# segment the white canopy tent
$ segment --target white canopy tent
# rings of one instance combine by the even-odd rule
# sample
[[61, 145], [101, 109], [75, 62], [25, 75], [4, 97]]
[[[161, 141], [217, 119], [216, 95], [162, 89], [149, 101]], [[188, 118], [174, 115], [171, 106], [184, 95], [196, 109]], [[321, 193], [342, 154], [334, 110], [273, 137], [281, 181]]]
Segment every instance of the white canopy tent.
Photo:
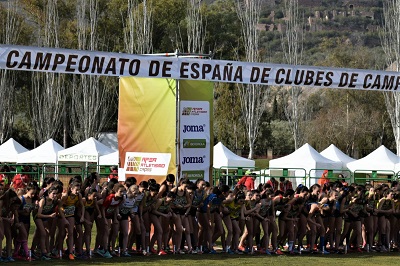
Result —
[[64, 161], [65, 162], [93, 162], [98, 163], [100, 156], [109, 154], [114, 152], [114, 150], [106, 146], [92, 137], [76, 145], [58, 152], [58, 162]]
[[[323, 156], [319, 153], [310, 145], [307, 143], [292, 153], [286, 156], [276, 159], [271, 160], [269, 163], [269, 168], [281, 168], [294, 169], [294, 175], [299, 177], [304, 175], [304, 171], [312, 177], [317, 177], [321, 176], [324, 169], [342, 169], [342, 163], [333, 161]], [[296, 178], [296, 184], [304, 183], [304, 181], [300, 178]], [[310, 184], [313, 184], [317, 182], [316, 178], [310, 178]], [[313, 169], [320, 169], [316, 170], [311, 171]], [[298, 170], [295, 169], [298, 168]]]
[[353, 162], [347, 163], [347, 168], [351, 171], [364, 172], [361, 170], [365, 170], [365, 172], [374, 171], [385, 174], [385, 173], [390, 174], [395, 171], [395, 165], [400, 162], [400, 158], [395, 154], [389, 150], [383, 145], [381, 146], [363, 158], [360, 159]]
[[115, 151], [115, 152], [104, 155], [99, 157], [99, 165], [107, 165], [109, 166], [114, 165], [118, 165], [119, 163], [119, 151]]
[[27, 152], [28, 150], [12, 138], [9, 139], [0, 146], [0, 162], [14, 163], [17, 162], [17, 155], [21, 153]]
[[355, 159], [349, 156], [344, 153], [333, 144], [331, 144], [331, 145], [321, 152], [319, 153], [326, 158], [336, 162], [341, 162], [342, 164], [342, 169], [346, 169], [347, 168], [346, 164], [355, 161]]
[[17, 155], [17, 163], [36, 163], [43, 164], [47, 163], [56, 164], [57, 162], [57, 153], [62, 150], [65, 150], [62, 146], [52, 139], [50, 139], [38, 147], [34, 149]]
[[255, 166], [255, 161], [253, 160], [247, 159], [237, 155], [231, 151], [225, 146], [220, 142], [214, 146], [213, 151], [213, 167], [216, 168], [228, 168], [226, 167], [233, 168], [237, 167], [244, 168], [254, 168]]

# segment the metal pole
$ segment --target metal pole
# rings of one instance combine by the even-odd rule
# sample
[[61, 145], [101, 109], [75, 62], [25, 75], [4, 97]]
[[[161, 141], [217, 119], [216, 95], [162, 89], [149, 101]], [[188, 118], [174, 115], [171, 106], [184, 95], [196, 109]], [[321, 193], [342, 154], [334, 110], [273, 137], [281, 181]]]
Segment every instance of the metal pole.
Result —
[[[175, 182], [177, 182], [179, 180], [180, 174], [180, 104], [179, 79], [177, 79], [176, 82], [176, 172], [176, 178]], [[175, 53], [177, 58], [178, 57], [178, 50], [177, 49]]]

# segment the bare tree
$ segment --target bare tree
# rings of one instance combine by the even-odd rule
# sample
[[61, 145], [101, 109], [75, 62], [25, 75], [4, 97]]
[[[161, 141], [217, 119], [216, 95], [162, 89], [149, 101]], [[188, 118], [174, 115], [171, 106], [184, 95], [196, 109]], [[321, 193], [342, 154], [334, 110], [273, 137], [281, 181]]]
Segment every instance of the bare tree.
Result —
[[[0, 69], [0, 99], [2, 99], [0, 103], [0, 143], [2, 143], [11, 136], [12, 127], [14, 120], [13, 103], [15, 98], [15, 93], [11, 92], [15, 89], [16, 79], [16, 75], [15, 71], [11, 71], [3, 69]], [[19, 6], [19, 1], [7, 1], [6, 14], [0, 20], [0, 25], [2, 25], [2, 30], [0, 30], [0, 43], [9, 44], [16, 44], [21, 32], [22, 20], [18, 16], [17, 10]]]
[[[400, 72], [400, 0], [386, 0], [383, 7], [384, 19], [384, 23], [381, 34], [381, 41], [387, 64], [392, 69], [390, 70]], [[400, 155], [400, 93], [396, 92], [384, 92], [387, 111], [391, 121], [396, 144], [397, 155]]]
[[[304, 31], [303, 18], [299, 15], [298, 4], [298, 0], [284, 0], [284, 6], [286, 29], [282, 32], [281, 39], [282, 48], [284, 53], [284, 57], [285, 63], [292, 65], [300, 65], [302, 62], [303, 51]], [[297, 86], [288, 86], [289, 95], [288, 93], [289, 98], [286, 102], [285, 111], [285, 115], [289, 123], [290, 130], [294, 141], [295, 149], [297, 149], [301, 146], [303, 137], [301, 127], [303, 119], [303, 114], [304, 108], [301, 108], [300, 101], [300, 97], [302, 94], [302, 88]]]
[[[266, 107], [266, 102], [268, 91], [268, 87], [253, 84], [247, 85], [238, 85], [244, 125], [245, 125], [249, 148], [249, 153], [248, 158], [252, 159], [254, 157], [255, 145], [260, 129], [260, 121]], [[242, 34], [245, 50], [245, 60], [251, 62], [261, 62], [261, 58], [259, 50], [259, 31], [257, 30], [257, 26], [260, 16], [262, 0], [235, 0], [237, 12], [242, 28]]]
[[[107, 87], [108, 77], [100, 78], [99, 76], [73, 75], [71, 98], [71, 125], [72, 131], [71, 137], [76, 142], [80, 142], [90, 137], [97, 137], [110, 119], [115, 110], [112, 107], [112, 89]], [[97, 26], [99, 10], [98, 0], [78, 0], [76, 5], [78, 49], [94, 51], [98, 49], [98, 39]]]
[[[34, 132], [35, 139], [42, 143], [55, 136], [60, 129], [62, 118], [62, 113], [65, 106], [64, 87], [64, 75], [53, 73], [38, 73], [36, 72], [32, 74], [32, 91], [30, 115]], [[38, 18], [39, 28], [43, 28], [42, 31], [44, 36], [39, 35], [39, 42], [46, 47], [59, 47], [59, 18], [57, 8], [57, 0], [47, 0], [44, 10], [44, 14], [43, 18]], [[43, 26], [41, 22], [43, 19]]]
[[190, 53], [204, 53], [205, 38], [204, 33], [205, 35], [205, 26], [203, 23], [203, 17], [201, 11], [201, 0], [188, 0], [187, 11], [186, 22], [187, 20], [187, 36], [188, 40], [187, 47], [187, 51]]
[[141, 1], [137, 0], [128, 0], [128, 12], [126, 21], [125, 26], [125, 48], [128, 53], [145, 54], [152, 52], [152, 21], [153, 11], [152, 0], [145, 0]]

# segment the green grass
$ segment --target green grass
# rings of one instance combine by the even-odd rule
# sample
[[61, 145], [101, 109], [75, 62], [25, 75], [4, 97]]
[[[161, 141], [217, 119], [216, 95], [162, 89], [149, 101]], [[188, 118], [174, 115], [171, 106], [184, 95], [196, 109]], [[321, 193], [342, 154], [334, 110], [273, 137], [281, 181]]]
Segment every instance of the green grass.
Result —
[[269, 161], [271, 160], [267, 159], [255, 159], [255, 164], [256, 168], [260, 169], [264, 169], [269, 167]]
[[[275, 265], [279, 266], [290, 265], [307, 265], [313, 263], [310, 265], [328, 265], [333, 264], [350, 266], [355, 265], [359, 266], [378, 265], [398, 265], [399, 261], [399, 254], [397, 253], [375, 254], [366, 254], [326, 255], [277, 256], [251, 255], [229, 255], [225, 254], [207, 255], [185, 255], [151, 256], [147, 257], [139, 256], [135, 256], [131, 258], [114, 258], [110, 259], [96, 258], [88, 260], [77, 260], [73, 262], [66, 260], [51, 260], [49, 263], [54, 266], [57, 265], [112, 265], [116, 266], [123, 265], [130, 265], [133, 263], [137, 263], [149, 265], [164, 265], [162, 266], [189, 265], [193, 266], [200, 265], [228, 265], [232, 266], [237, 265]], [[27, 264], [30, 265], [43, 265], [43, 261], [34, 261]], [[26, 265], [28, 262], [16, 262], [11, 265]]]
[[[300, 256], [277, 256], [255, 255], [229, 255], [225, 254], [207, 255], [175, 255], [159, 256], [153, 255], [148, 257], [140, 256], [134, 256], [130, 258], [115, 257], [111, 259], [106, 259], [99, 257], [87, 260], [75, 260], [74, 262], [64, 259], [63, 260], [55, 259], [48, 262], [53, 266], [60, 265], [112, 265], [116, 266], [125, 265], [130, 265], [133, 263], [137, 263], [149, 265], [175, 266], [176, 265], [189, 265], [193, 266], [200, 265], [227, 265], [231, 266], [240, 265], [259, 265], [264, 264], [281, 266], [290, 265], [301, 265], [308, 266], [308, 264], [317, 265], [326, 265], [333, 264], [350, 266], [387, 265], [399, 265], [399, 252], [394, 252], [390, 253], [351, 253], [344, 255], [317, 255], [303, 254]], [[43, 265], [44, 261], [35, 261], [29, 262], [17, 261], [11, 265]], [[35, 229], [35, 225], [32, 220], [30, 231], [29, 246]], [[96, 231], [95, 224], [92, 233], [92, 248], [93, 248]], [[3, 241], [3, 248], [6, 242]], [[220, 245], [219, 240], [216, 245]]]

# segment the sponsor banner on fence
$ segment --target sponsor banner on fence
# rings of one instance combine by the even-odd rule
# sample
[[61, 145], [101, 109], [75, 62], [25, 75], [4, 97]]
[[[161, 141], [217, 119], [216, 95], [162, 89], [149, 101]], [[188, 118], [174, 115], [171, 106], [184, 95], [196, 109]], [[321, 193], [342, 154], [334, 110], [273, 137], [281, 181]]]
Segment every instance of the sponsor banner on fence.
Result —
[[59, 154], [58, 157], [58, 161], [69, 161], [86, 162], [98, 162], [98, 155], [90, 154], [72, 153], [70, 154]]
[[184, 173], [194, 172], [203, 172], [203, 178], [208, 179], [208, 170], [210, 166], [210, 109], [208, 101], [180, 101], [180, 159], [182, 175], [184, 176]]
[[189, 179], [190, 180], [204, 179], [205, 177], [205, 172], [203, 171], [182, 171], [182, 176]]
[[305, 66], [218, 60], [212, 60], [177, 57], [148, 56], [117, 53], [36, 47], [9, 45], [0, 45], [0, 68], [4, 69], [78, 74], [116, 76], [128, 76], [158, 78], [168, 78], [184, 80], [190, 80], [270, 85], [352, 89], [365, 90], [397, 91], [400, 85], [400, 72], [337, 68]]
[[164, 176], [168, 173], [168, 168], [171, 158], [171, 153], [152, 153], [130, 152], [126, 152], [125, 163], [124, 170], [125, 168], [125, 174], [134, 174], [145, 175], [160, 176]]

